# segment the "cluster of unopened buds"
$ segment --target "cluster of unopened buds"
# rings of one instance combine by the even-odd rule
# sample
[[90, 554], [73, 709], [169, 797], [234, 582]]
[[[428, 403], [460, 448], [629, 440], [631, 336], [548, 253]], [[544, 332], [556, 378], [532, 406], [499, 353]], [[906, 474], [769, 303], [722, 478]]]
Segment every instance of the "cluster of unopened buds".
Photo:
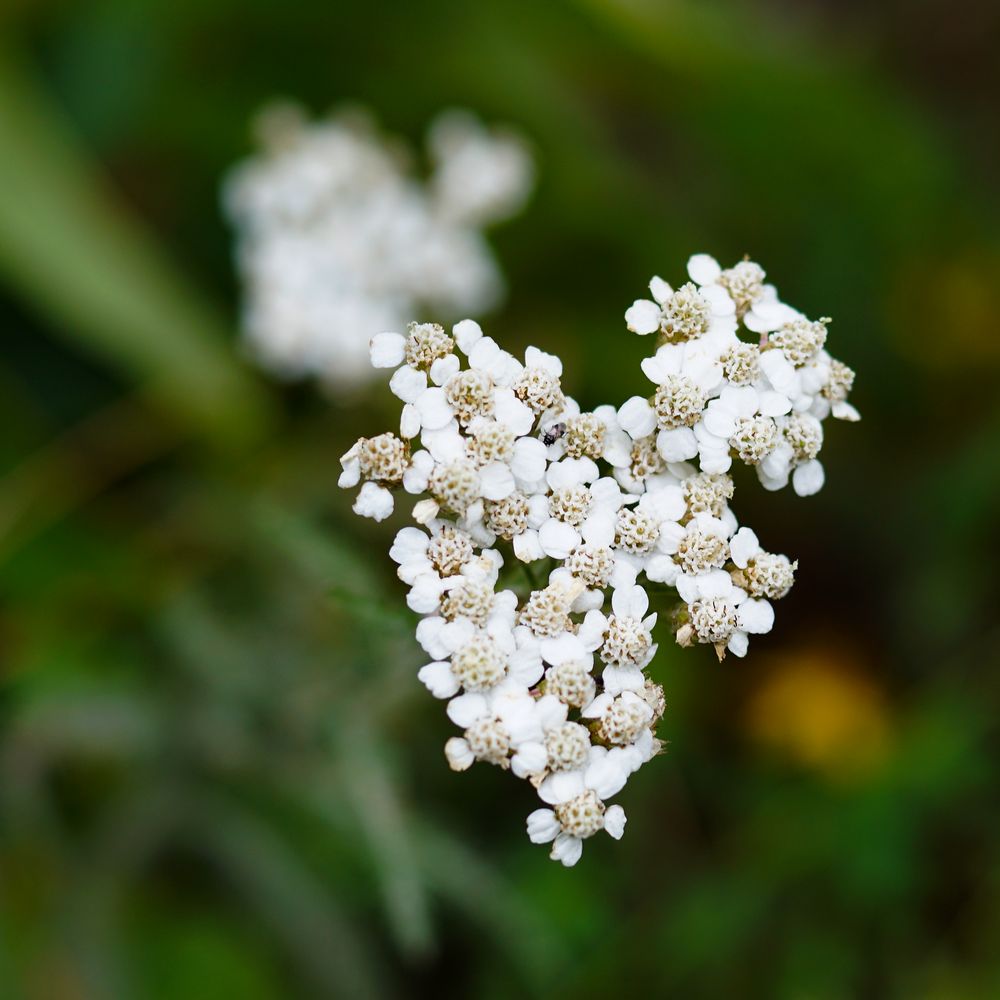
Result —
[[585, 412], [563, 391], [561, 360], [532, 346], [519, 361], [467, 319], [448, 332], [436, 324], [412, 324], [407, 334], [381, 333], [370, 343], [373, 366], [394, 369], [389, 388], [403, 402], [400, 431], [361, 439], [342, 457], [341, 487], [360, 487], [353, 510], [379, 521], [393, 513], [395, 489], [421, 498], [390, 548], [411, 609], [422, 616], [415, 636], [430, 659], [418, 675], [434, 697], [447, 700], [447, 716], [462, 732], [446, 742], [445, 755], [455, 771], [484, 760], [531, 782], [544, 804], [527, 819], [528, 836], [567, 866], [579, 860], [583, 841], [602, 829], [620, 839], [626, 820], [621, 806], [606, 804], [662, 746], [655, 733], [665, 707], [663, 689], [645, 673], [657, 650], [649, 593], [669, 588], [678, 595], [669, 618], [679, 645], [710, 644], [719, 656], [746, 654], [749, 636], [770, 631], [774, 617], [772, 603], [790, 592], [797, 563], [766, 550], [731, 511], [733, 460], [753, 465], [767, 489], [791, 483], [800, 496], [816, 492], [824, 482], [819, 454], [825, 418], [859, 419], [846, 399], [855, 374], [825, 351], [828, 320], [812, 321], [780, 301], [759, 265], [747, 260], [725, 270], [705, 254], [688, 261], [689, 282], [676, 289], [654, 277], [649, 300], [638, 300], [625, 314], [629, 330], [659, 338], [656, 352], [641, 364], [653, 393]]

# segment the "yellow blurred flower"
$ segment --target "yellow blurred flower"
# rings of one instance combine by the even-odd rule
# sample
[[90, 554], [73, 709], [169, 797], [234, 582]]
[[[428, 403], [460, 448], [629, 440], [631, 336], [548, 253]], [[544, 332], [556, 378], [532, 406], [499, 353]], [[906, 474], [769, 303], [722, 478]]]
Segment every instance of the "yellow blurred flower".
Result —
[[911, 259], [898, 269], [887, 296], [887, 320], [900, 353], [917, 363], [930, 367], [946, 366], [953, 369], [1000, 362], [1000, 341], [995, 332], [995, 318], [1000, 310], [1000, 254], [989, 248], [975, 247], [961, 254], [942, 259]]
[[772, 658], [773, 665], [747, 703], [744, 720], [746, 730], [751, 739], [763, 746], [777, 750], [804, 765], [818, 770], [834, 780], [856, 780], [874, 771], [886, 756], [891, 740], [891, 724], [884, 695], [857, 667], [848, 654], [809, 647], [799, 652]]

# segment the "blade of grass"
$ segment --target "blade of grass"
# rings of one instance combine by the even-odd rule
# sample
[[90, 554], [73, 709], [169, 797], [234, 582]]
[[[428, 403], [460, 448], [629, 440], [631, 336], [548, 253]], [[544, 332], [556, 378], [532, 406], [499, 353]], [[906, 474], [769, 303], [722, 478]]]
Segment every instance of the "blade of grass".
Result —
[[53, 324], [54, 330], [135, 380], [181, 426], [205, 433], [218, 443], [231, 447], [256, 439], [267, 422], [268, 403], [258, 384], [241, 370], [226, 339], [224, 323], [163, 257], [155, 242], [104, 187], [97, 168], [34, 79], [32, 72], [9, 43], [0, 43], [0, 205], [0, 275]]
[[[379, 879], [392, 932], [402, 951], [412, 957], [428, 953], [433, 947], [432, 927], [422, 874], [415, 860], [410, 827], [412, 822], [404, 809], [398, 789], [367, 727], [356, 724], [340, 735], [339, 742], [347, 792], [354, 806]], [[335, 802], [341, 790], [339, 784], [333, 794], [324, 796], [324, 801]]]
[[47, 527], [100, 494], [115, 481], [169, 449], [176, 441], [176, 433], [162, 421], [152, 418], [146, 406], [134, 398], [125, 396], [77, 424], [31, 455], [0, 479], [0, 561]]
[[519, 969], [534, 996], [551, 995], [552, 986], [568, 959], [552, 926], [546, 924], [499, 874], [463, 843], [431, 823], [423, 822], [413, 828], [418, 861], [429, 884], [452, 905], [485, 930], [497, 947], [506, 952], [514, 966]]
[[356, 922], [340, 909], [332, 895], [323, 889], [319, 879], [305, 869], [282, 839], [244, 808], [222, 796], [205, 791], [189, 820], [198, 847], [210, 853], [278, 936], [303, 972], [325, 996], [344, 996], [362, 1000], [388, 997], [377, 959], [357, 929]]

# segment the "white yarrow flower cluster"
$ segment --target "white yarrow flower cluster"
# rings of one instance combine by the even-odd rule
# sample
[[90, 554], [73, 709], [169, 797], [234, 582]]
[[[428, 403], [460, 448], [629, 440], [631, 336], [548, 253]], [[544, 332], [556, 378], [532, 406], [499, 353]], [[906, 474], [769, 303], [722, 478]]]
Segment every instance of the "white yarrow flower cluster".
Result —
[[[657, 450], [668, 461], [696, 460], [702, 472], [727, 473], [735, 459], [755, 467], [763, 487], [776, 491], [791, 482], [800, 497], [816, 493], [824, 483], [824, 471], [818, 457], [823, 441], [823, 422], [827, 417], [856, 422], [860, 414], [847, 400], [855, 372], [826, 352], [828, 318], [812, 320], [779, 300], [775, 286], [765, 283], [764, 269], [747, 259], [726, 270], [707, 254], [697, 254], [688, 261], [689, 282], [675, 290], [658, 276], [650, 282], [652, 300], [638, 299], [625, 314], [629, 329], [641, 335], [658, 334], [658, 349], [641, 367], [657, 388], [650, 399], [635, 398], [625, 405], [625, 426], [634, 438], [656, 433]], [[753, 339], [741, 339], [741, 330]]]
[[252, 354], [268, 369], [288, 379], [314, 375], [341, 392], [371, 380], [367, 342], [379, 330], [399, 328], [421, 309], [455, 317], [489, 309], [500, 299], [504, 283], [481, 229], [516, 213], [533, 185], [533, 164], [524, 142], [512, 132], [488, 129], [464, 111], [444, 112], [430, 127], [427, 141], [430, 172], [425, 184], [413, 176], [404, 144], [380, 134], [364, 115], [346, 112], [310, 124], [294, 105], [269, 107], [260, 118], [261, 151], [234, 169], [224, 188], [224, 205], [237, 233], [237, 263], [244, 288], [244, 336]]
[[[625, 318], [636, 333], [660, 333], [662, 344], [642, 368], [657, 386], [653, 396], [585, 412], [562, 388], [562, 361], [532, 346], [517, 359], [466, 319], [447, 332], [438, 324], [411, 324], [406, 334], [382, 333], [371, 339], [371, 362], [392, 372], [389, 387], [402, 403], [399, 431], [360, 439], [342, 458], [341, 487], [358, 489], [355, 512], [379, 520], [391, 515], [398, 491], [418, 498], [390, 550], [411, 609], [422, 616], [415, 634], [428, 659], [418, 675], [459, 731], [444, 746], [449, 766], [460, 772], [478, 761], [493, 764], [532, 784], [543, 804], [526, 821], [531, 841], [552, 844], [550, 857], [570, 866], [580, 858], [584, 841], [603, 829], [616, 840], [624, 834], [625, 811], [608, 801], [662, 748], [655, 731], [665, 709], [664, 691], [647, 673], [657, 650], [649, 593], [667, 588], [676, 593], [670, 624], [679, 645], [710, 644], [719, 656], [746, 654], [750, 636], [771, 631], [774, 601], [788, 594], [798, 564], [763, 548], [753, 530], [739, 525], [729, 506], [735, 488], [727, 471], [734, 456], [757, 466], [767, 461], [765, 486], [791, 476], [798, 493], [823, 438], [808, 433], [827, 416], [858, 418], [845, 399], [850, 381], [824, 350], [825, 332], [779, 303], [758, 266], [747, 261], [726, 272], [701, 255], [689, 264], [692, 282], [675, 291], [658, 278], [651, 285], [655, 301], [637, 301]], [[752, 344], [738, 338], [740, 324], [759, 335]]]

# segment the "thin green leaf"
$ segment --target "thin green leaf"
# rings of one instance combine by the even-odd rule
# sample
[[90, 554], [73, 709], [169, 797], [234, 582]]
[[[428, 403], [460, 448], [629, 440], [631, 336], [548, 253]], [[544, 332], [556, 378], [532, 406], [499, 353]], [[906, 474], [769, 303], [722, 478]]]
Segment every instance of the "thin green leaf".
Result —
[[387, 996], [377, 960], [356, 927], [356, 921], [341, 910], [332, 896], [322, 888], [319, 878], [302, 867], [292, 850], [271, 830], [241, 806], [219, 795], [204, 793], [189, 820], [198, 845], [211, 853], [284, 945], [304, 973], [324, 995], [363, 999]]
[[255, 382], [239, 368], [219, 317], [179, 276], [140, 226], [105, 189], [96, 167], [33, 78], [32, 72], [9, 46], [0, 46], [0, 189], [0, 274], [54, 324], [55, 330], [125, 373], [171, 414], [177, 424], [209, 433], [218, 441], [232, 444], [256, 438], [266, 421], [268, 401]]

